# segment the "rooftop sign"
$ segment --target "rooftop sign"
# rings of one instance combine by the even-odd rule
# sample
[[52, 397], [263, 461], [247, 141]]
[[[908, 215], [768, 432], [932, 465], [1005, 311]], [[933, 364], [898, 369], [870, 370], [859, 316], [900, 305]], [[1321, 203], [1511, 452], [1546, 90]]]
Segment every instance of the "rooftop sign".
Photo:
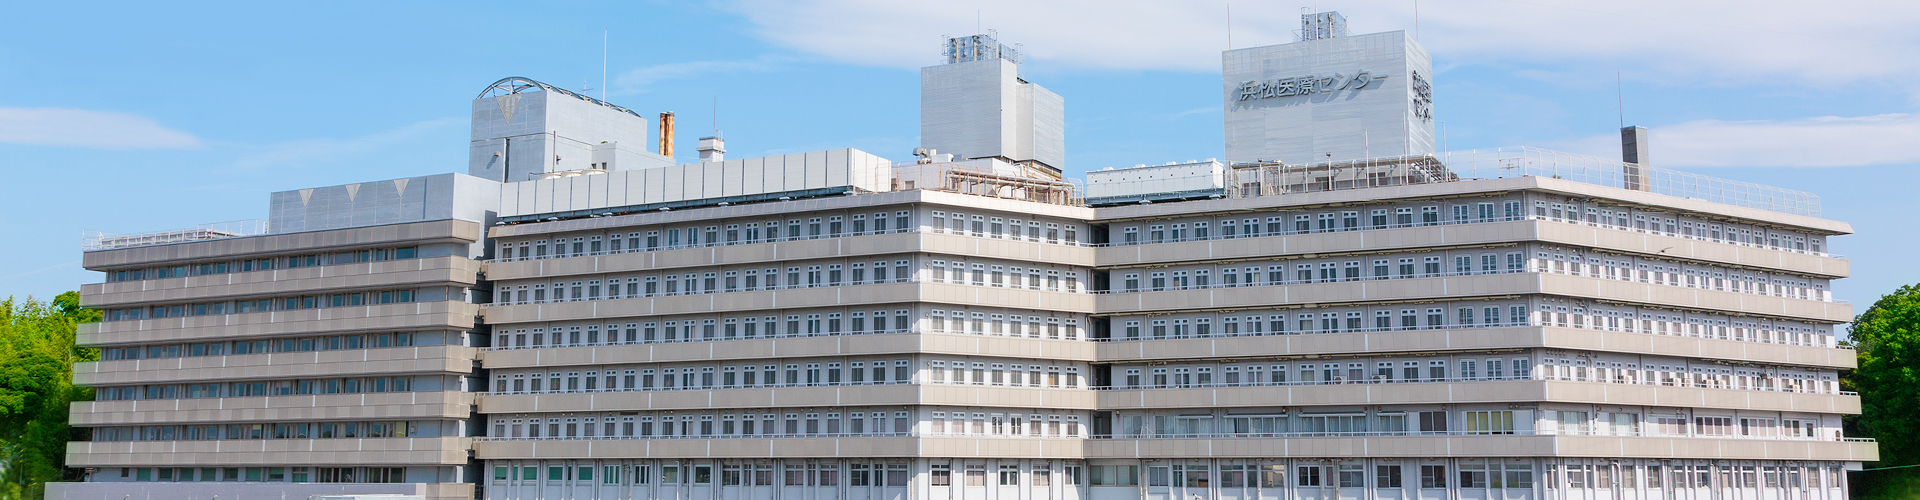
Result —
[[1244, 81], [1237, 87], [1238, 100], [1242, 101], [1336, 92], [1342, 90], [1360, 90], [1372, 87], [1380, 87], [1374, 83], [1387, 79], [1388, 75], [1374, 75], [1362, 69], [1352, 76], [1337, 73], [1321, 76], [1314, 75], [1259, 81]]

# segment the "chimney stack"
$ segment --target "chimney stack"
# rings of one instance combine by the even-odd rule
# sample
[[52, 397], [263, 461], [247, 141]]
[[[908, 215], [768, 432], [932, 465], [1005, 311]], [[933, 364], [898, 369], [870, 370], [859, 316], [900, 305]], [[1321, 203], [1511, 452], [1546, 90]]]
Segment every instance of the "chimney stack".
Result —
[[674, 138], [674, 112], [664, 112], [659, 115], [659, 125], [660, 129], [659, 142], [659, 154], [670, 158], [674, 156], [673, 148]]
[[717, 133], [713, 136], [703, 137], [699, 139], [697, 151], [701, 162], [719, 162], [724, 161], [724, 155], [725, 151], [723, 138]]
[[1638, 126], [1631, 126], [1621, 128], [1621, 135], [1624, 188], [1629, 190], [1652, 191], [1643, 168], [1650, 163], [1650, 153], [1647, 128]]

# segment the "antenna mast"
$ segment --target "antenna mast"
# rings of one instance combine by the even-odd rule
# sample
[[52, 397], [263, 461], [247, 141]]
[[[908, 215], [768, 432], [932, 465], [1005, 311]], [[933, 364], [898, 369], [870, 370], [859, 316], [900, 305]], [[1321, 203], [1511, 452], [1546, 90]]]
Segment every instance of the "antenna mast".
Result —
[[1621, 79], [1620, 73], [1617, 69], [1616, 74], [1617, 106], [1617, 110], [1619, 114], [1620, 127], [1625, 129], [1624, 122], [1624, 109], [1623, 86]]

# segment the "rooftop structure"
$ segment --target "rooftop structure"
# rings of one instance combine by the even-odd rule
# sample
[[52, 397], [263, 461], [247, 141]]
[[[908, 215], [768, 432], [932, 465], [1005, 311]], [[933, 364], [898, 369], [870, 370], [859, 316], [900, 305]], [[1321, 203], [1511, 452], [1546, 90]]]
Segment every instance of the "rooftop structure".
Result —
[[1420, 44], [1402, 31], [1349, 36], [1345, 32], [1345, 18], [1330, 12], [1302, 16], [1301, 40], [1293, 43], [1231, 50], [1223, 52], [1223, 98], [1226, 133], [1226, 160], [1228, 164], [1271, 161], [1298, 164], [1355, 160], [1391, 155], [1414, 156], [1428, 155], [1436, 151], [1432, 112], [1432, 61]]
[[[670, 149], [657, 153], [647, 151], [650, 121], [631, 110], [550, 85], [522, 77], [509, 77], [491, 84], [474, 99], [468, 175], [498, 182], [515, 182], [535, 179], [547, 173], [593, 169], [605, 171], [650, 168], [674, 165]], [[670, 125], [661, 135], [671, 137]]]
[[921, 69], [921, 139], [923, 148], [955, 155], [961, 159], [996, 158], [1034, 168], [1036, 172], [1058, 178], [1065, 167], [1064, 123], [1064, 100], [1058, 95], [1020, 77], [1018, 52], [1001, 44], [991, 35], [984, 34], [949, 39], [944, 50], [947, 63]]

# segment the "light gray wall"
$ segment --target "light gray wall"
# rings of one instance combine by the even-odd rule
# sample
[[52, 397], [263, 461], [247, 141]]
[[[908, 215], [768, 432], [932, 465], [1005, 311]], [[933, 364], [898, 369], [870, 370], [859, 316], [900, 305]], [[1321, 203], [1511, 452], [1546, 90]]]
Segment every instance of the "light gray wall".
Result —
[[[1226, 133], [1226, 156], [1229, 164], [1273, 159], [1292, 164], [1360, 159], [1371, 157], [1429, 154], [1434, 151], [1433, 120], [1415, 116], [1413, 73], [1417, 72], [1430, 85], [1433, 80], [1429, 55], [1402, 30], [1226, 51], [1223, 55], [1223, 98]], [[1332, 85], [1337, 89], [1347, 84], [1359, 71], [1385, 77], [1360, 90], [1337, 90], [1302, 95], [1241, 99], [1241, 86], [1245, 83], [1305, 77], [1345, 77]]]
[[461, 174], [433, 175], [277, 192], [270, 195], [269, 230], [271, 234], [281, 234], [451, 219], [486, 223], [497, 209], [500, 187], [499, 183]]
[[[469, 175], [501, 182], [514, 182], [534, 179], [541, 173], [592, 168], [594, 164], [609, 161], [611, 170], [654, 167], [674, 164], [672, 159], [649, 152], [649, 129], [654, 124], [647, 118], [557, 92], [531, 91], [515, 94], [476, 98], [472, 103]], [[594, 150], [617, 144], [624, 154], [608, 159], [597, 156]], [[510, 121], [506, 111], [513, 109]]]
[[962, 159], [1000, 156], [1016, 161], [1037, 160], [1062, 169], [1064, 161], [1064, 99], [1040, 86], [1019, 81], [1017, 63], [995, 58], [922, 68], [921, 111], [921, 145]]

